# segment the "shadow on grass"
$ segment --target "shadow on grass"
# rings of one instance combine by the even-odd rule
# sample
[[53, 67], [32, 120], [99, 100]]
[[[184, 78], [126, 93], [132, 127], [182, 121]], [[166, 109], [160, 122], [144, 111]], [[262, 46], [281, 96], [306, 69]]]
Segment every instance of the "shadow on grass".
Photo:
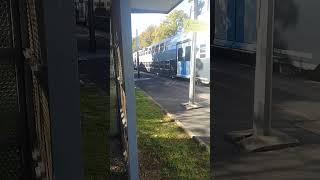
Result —
[[169, 117], [165, 116], [161, 109], [150, 100], [141, 90], [136, 90], [137, 110], [137, 120], [138, 142], [140, 169], [140, 178], [143, 179], [209, 179], [210, 173], [209, 153], [204, 150], [177, 126]]
[[99, 92], [97, 88], [81, 88], [80, 91], [81, 95], [80, 99], [81, 105], [81, 121], [83, 145], [84, 167], [84, 172], [85, 180], [99, 179], [108, 179], [110, 174], [109, 169], [109, 148], [108, 133], [109, 129], [108, 112], [106, 109], [109, 109], [108, 98], [107, 96], [103, 95]]

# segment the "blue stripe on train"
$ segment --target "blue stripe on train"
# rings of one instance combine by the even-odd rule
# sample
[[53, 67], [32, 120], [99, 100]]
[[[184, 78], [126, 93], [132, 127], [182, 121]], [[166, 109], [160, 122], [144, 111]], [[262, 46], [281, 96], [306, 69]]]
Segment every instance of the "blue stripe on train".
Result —
[[235, 7], [236, 15], [236, 42], [244, 42], [244, 32], [245, 24], [244, 26], [245, 12], [245, 0], [236, 0], [236, 9]]
[[235, 10], [236, 6], [235, 5], [235, 0], [228, 0], [227, 10], [228, 14], [227, 25], [228, 25], [227, 30], [227, 40], [230, 41], [234, 41], [235, 39], [235, 24], [236, 20], [235, 17]]

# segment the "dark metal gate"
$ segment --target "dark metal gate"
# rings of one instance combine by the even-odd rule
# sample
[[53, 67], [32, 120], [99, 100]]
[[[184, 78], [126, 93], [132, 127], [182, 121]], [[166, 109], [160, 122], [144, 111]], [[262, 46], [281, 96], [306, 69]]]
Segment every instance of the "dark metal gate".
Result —
[[52, 179], [51, 133], [50, 132], [50, 122], [47, 87], [47, 77], [44, 46], [42, 31], [41, 8], [41, 0], [0, 0], [0, 179], [30, 179], [41, 178]]
[[119, 114], [120, 116], [119, 118], [121, 126], [120, 125], [122, 141], [125, 152], [124, 151], [125, 160], [128, 161], [128, 143], [127, 122], [126, 99], [125, 88], [123, 70], [123, 64], [120, 51], [119, 43], [116, 39], [114, 42], [114, 47], [113, 45], [112, 50], [114, 61], [116, 81], [116, 85], [118, 101]]
[[52, 165], [51, 142], [51, 127], [48, 98], [47, 76], [47, 72], [45, 48], [44, 36], [43, 34], [42, 27], [43, 23], [41, 18], [42, 16], [41, 0], [24, 0], [21, 4], [21, 12], [24, 19], [22, 23], [24, 31], [22, 31], [23, 36], [22, 40], [24, 49], [24, 53], [25, 63], [24, 61], [26, 89], [28, 109], [29, 129], [31, 129], [30, 135], [34, 172], [34, 176], [38, 178], [44, 178], [48, 180], [52, 180]]
[[28, 138], [26, 138], [27, 130], [27, 124], [25, 106], [24, 81], [23, 80], [23, 68], [20, 32], [17, 1], [11, 0], [0, 0], [0, 179], [28, 179], [30, 176], [30, 169], [28, 169], [30, 161], [29, 159], [30, 155], [28, 144]]

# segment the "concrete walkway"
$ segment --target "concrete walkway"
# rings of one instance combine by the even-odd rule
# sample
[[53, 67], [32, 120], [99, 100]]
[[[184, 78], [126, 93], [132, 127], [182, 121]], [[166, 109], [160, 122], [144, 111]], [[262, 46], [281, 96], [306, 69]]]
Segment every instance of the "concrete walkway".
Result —
[[[214, 99], [212, 107], [214, 123], [212, 131], [214, 131], [213, 156], [213, 170], [216, 179], [229, 180], [249, 180], [253, 179], [266, 180], [270, 179], [281, 180], [314, 180], [319, 179], [320, 175], [320, 137], [319, 131], [320, 127], [316, 125], [319, 120], [320, 95], [319, 93], [320, 83], [309, 81], [296, 77], [285, 77], [275, 73], [273, 79], [273, 104], [272, 127], [293, 137], [299, 140], [301, 144], [296, 147], [275, 151], [255, 153], [246, 153], [242, 152], [235, 146], [226, 140], [225, 136], [228, 132], [240, 130], [252, 129], [253, 101], [254, 69], [232, 62], [215, 60], [213, 82], [214, 89], [213, 96]], [[298, 126], [306, 125], [304, 128]], [[314, 124], [307, 126], [310, 123]]]
[[[158, 103], [178, 120], [182, 123], [182, 125], [196, 137], [203, 141], [205, 144], [210, 145], [210, 91], [209, 87], [201, 86], [196, 86], [196, 101], [203, 106], [202, 108], [190, 110], [186, 110], [181, 106], [181, 102], [182, 103], [188, 102], [188, 92], [189, 82], [180, 80], [176, 80], [163, 77], [156, 76], [148, 73], [141, 73], [141, 79], [135, 79], [136, 86], [137, 86], [143, 90], [148, 94]], [[137, 74], [134, 75], [137, 77]]]

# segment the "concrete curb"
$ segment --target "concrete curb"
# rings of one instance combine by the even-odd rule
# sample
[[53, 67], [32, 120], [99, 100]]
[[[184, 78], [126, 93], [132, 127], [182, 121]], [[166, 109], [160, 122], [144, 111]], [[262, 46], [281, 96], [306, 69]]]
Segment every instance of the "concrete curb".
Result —
[[208, 152], [210, 153], [210, 147], [202, 140], [198, 137], [193, 134], [190, 130], [186, 129], [184, 125], [182, 124], [180, 120], [179, 120], [172, 114], [167, 111], [162, 105], [157, 102], [149, 95], [146, 92], [141, 89], [137, 87], [135, 88], [138, 89], [144, 92], [145, 92], [145, 93], [149, 99], [159, 107], [161, 107], [160, 108], [164, 114], [166, 114], [172, 121], [176, 123], [176, 125], [180, 128], [191, 138], [203, 148]]

